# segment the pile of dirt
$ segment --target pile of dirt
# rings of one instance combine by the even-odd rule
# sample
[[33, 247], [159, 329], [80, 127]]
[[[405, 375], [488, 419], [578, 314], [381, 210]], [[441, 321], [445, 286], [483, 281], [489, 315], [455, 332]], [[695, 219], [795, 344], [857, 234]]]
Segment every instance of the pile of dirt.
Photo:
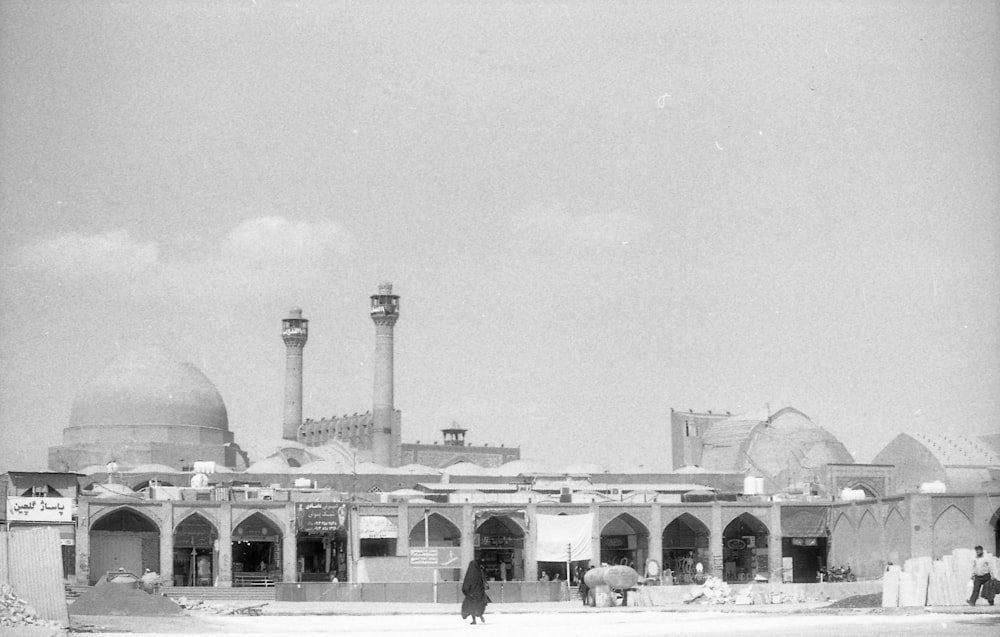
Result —
[[184, 613], [183, 609], [163, 595], [152, 595], [135, 588], [134, 583], [119, 584], [109, 583], [91, 589], [82, 595], [69, 606], [69, 615], [118, 615], [141, 616], [160, 616], [179, 615]]
[[10, 585], [0, 582], [0, 627], [39, 626], [53, 628], [60, 628], [60, 623], [39, 618], [37, 614], [27, 601], [17, 596]]
[[869, 594], [852, 596], [836, 601], [824, 608], [881, 608], [882, 604], [882, 592]]

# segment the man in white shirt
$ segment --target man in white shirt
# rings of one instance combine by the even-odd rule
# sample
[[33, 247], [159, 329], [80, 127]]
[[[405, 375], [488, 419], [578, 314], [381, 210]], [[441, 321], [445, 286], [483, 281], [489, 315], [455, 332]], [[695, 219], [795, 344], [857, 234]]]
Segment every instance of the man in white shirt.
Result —
[[[980, 595], [981, 589], [992, 579], [993, 575], [991, 567], [992, 560], [984, 555], [983, 547], [980, 545], [975, 547], [976, 555], [973, 562], [973, 572], [972, 576], [973, 586], [972, 594], [968, 602], [969, 606], [974, 606]], [[984, 595], [990, 606], [994, 605], [994, 596], [991, 590], [989, 594]]]

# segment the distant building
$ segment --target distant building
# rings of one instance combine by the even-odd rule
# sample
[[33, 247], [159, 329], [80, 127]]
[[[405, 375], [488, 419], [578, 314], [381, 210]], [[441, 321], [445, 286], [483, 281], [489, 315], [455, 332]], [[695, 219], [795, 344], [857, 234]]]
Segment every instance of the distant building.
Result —
[[948, 492], [961, 492], [976, 493], [1000, 488], [1000, 453], [996, 446], [997, 436], [932, 435], [915, 433], [902, 433], [895, 438], [874, 458], [873, 462], [894, 466], [896, 490], [901, 493], [919, 492], [921, 484], [938, 481], [944, 484]]

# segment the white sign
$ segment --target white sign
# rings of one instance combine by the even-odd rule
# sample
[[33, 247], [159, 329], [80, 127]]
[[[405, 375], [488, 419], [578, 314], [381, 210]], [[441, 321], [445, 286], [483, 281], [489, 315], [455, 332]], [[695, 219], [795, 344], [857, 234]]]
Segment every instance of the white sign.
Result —
[[8, 522], [72, 522], [74, 507], [73, 498], [39, 497], [22, 497], [12, 496], [7, 498], [6, 514]]
[[377, 539], [398, 538], [398, 533], [396, 523], [385, 516], [360, 516], [360, 539]]

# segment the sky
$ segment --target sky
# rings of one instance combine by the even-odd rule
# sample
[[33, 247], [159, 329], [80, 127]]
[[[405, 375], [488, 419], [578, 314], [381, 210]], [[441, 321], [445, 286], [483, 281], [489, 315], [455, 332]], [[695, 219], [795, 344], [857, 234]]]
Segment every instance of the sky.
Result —
[[841, 440], [858, 462], [868, 462], [900, 432], [993, 434], [1000, 416], [1000, 5], [989, 2], [321, 2], [3, 0], [0, 8], [0, 469], [45, 469], [47, 447], [59, 444], [76, 393], [126, 348], [155, 342], [200, 368], [221, 391], [238, 444], [280, 439], [285, 360], [279, 322], [297, 305], [311, 323], [304, 361], [304, 416], [317, 418], [371, 410], [374, 340], [367, 299], [387, 279], [402, 299], [395, 330], [395, 404], [403, 413], [403, 442], [434, 442], [453, 421], [468, 429], [468, 443], [521, 446], [523, 458], [668, 470], [670, 409], [745, 412], [794, 406]]

